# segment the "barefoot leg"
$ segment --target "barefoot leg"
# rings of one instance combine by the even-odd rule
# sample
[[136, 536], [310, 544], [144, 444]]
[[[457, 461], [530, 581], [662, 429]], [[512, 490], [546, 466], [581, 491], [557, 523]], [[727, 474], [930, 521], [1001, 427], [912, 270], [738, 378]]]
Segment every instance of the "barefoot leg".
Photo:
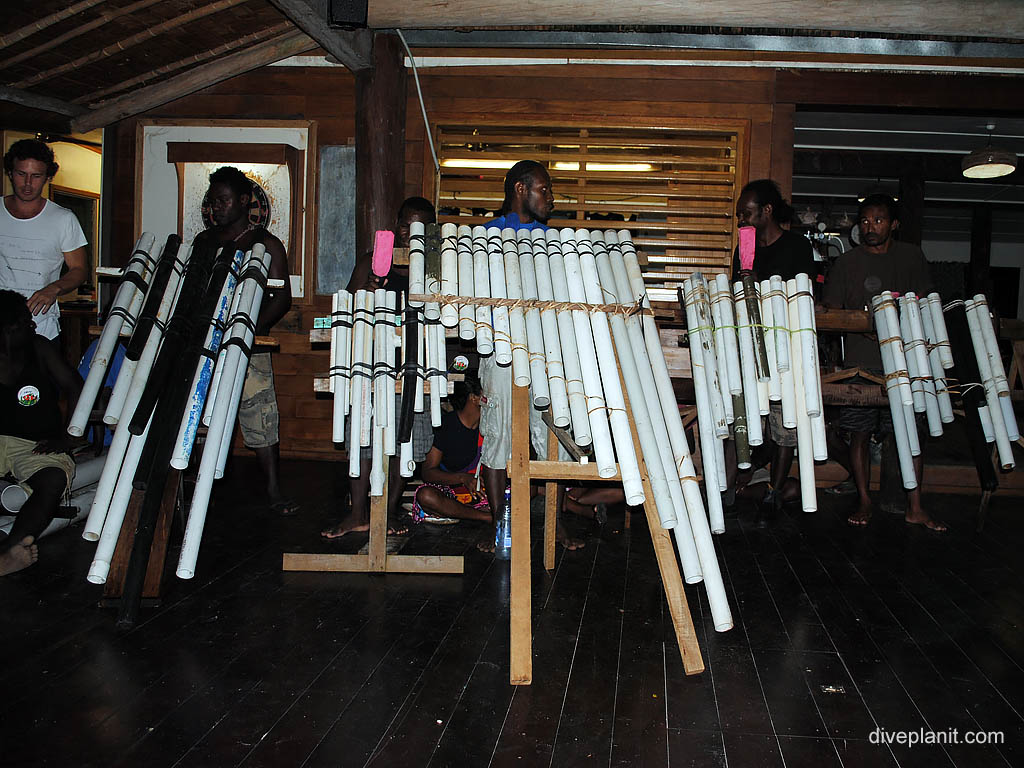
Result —
[[847, 518], [850, 525], [863, 526], [868, 524], [872, 514], [872, 507], [868, 491], [869, 473], [869, 448], [870, 432], [851, 432], [850, 457], [851, 468], [858, 494], [858, 503], [857, 510]]
[[921, 501], [921, 493], [920, 488], [923, 481], [923, 456], [914, 457], [914, 467], [918, 482], [918, 487], [907, 493], [908, 506], [905, 515], [905, 523], [913, 525], [919, 525], [938, 532], [942, 532], [947, 530], [946, 526], [930, 517], [923, 509]]
[[350, 479], [351, 508], [350, 513], [334, 526], [321, 532], [322, 537], [330, 539], [337, 538], [355, 532], [364, 532], [369, 530], [369, 478], [371, 463], [369, 457], [360, 460], [360, 477]]
[[[8, 546], [0, 552], [0, 577], [23, 569], [38, 561], [38, 549], [33, 536], [26, 536], [12, 545]], [[2, 544], [7, 545], [8, 540]]]

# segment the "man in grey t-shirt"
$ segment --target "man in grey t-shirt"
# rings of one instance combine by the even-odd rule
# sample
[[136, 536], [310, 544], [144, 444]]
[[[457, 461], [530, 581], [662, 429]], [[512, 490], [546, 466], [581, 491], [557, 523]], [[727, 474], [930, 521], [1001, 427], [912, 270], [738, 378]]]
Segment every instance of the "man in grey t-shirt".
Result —
[[[913, 292], [923, 296], [933, 290], [925, 257], [919, 247], [894, 240], [893, 236], [899, 225], [896, 202], [886, 194], [869, 195], [859, 206], [857, 218], [862, 244], [841, 256], [828, 275], [823, 292], [823, 304], [838, 309], [863, 309], [869, 307], [872, 297], [886, 290], [900, 293]], [[892, 424], [888, 409], [869, 407], [842, 407], [839, 416], [839, 430], [850, 433], [850, 458], [853, 477], [858, 490], [858, 508], [847, 520], [852, 525], [865, 526], [870, 520], [873, 508], [868, 494], [869, 474], [868, 443], [873, 432], [892, 432]], [[844, 365], [880, 373], [881, 365], [878, 341], [872, 334], [846, 334]], [[905, 520], [940, 532], [946, 528], [932, 519], [922, 508], [920, 487], [907, 493], [908, 503]], [[923, 458], [919, 456], [913, 460], [919, 482], [923, 476]]]

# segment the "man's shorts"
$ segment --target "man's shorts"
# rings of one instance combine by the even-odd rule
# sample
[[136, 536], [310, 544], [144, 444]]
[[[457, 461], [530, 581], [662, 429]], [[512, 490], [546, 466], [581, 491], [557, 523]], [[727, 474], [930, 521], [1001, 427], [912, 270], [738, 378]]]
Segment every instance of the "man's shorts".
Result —
[[773, 401], [769, 403], [769, 413], [767, 418], [772, 440], [777, 445], [783, 447], [797, 447], [797, 430], [794, 428], [787, 428], [783, 425], [782, 410], [781, 402]]
[[[505, 469], [511, 457], [512, 435], [512, 366], [499, 366], [491, 356], [480, 358], [479, 373], [483, 395], [479, 430], [482, 437], [481, 462], [484, 466], [494, 469]], [[529, 410], [529, 426], [531, 442], [537, 457], [547, 458], [548, 429], [542, 418], [542, 411], [531, 406]], [[569, 455], [559, 443], [559, 461], [569, 460]]]
[[[841, 406], [839, 410], [837, 426], [840, 431], [851, 433], [870, 433], [880, 438], [893, 433], [893, 426], [890, 407], [861, 406]], [[860, 376], [849, 379], [846, 383], [860, 384], [878, 387], [880, 392], [884, 392], [883, 388], [875, 382]], [[922, 427], [927, 428], [924, 414], [915, 414], [915, 420], [919, 435], [927, 435], [927, 431], [922, 433]]]
[[279, 442], [279, 413], [274, 383], [271, 353], [265, 352], [252, 354], [245, 379], [238, 414], [238, 419], [245, 445], [251, 449], [271, 447]]
[[38, 441], [0, 434], [0, 476], [11, 474], [19, 484], [25, 485], [32, 476], [41, 470], [53, 467], [61, 469], [67, 477], [66, 493], [70, 488], [75, 472], [75, 464], [71, 456], [65, 453], [40, 454], [32, 453]]
[[[433, 444], [433, 429], [429, 410], [425, 410], [422, 414], [414, 411], [411, 437], [413, 460], [418, 464], [422, 463]], [[360, 450], [360, 460], [372, 461], [372, 446], [362, 446]], [[401, 393], [396, 393], [396, 419], [401, 419], [401, 405], [402, 397]]]

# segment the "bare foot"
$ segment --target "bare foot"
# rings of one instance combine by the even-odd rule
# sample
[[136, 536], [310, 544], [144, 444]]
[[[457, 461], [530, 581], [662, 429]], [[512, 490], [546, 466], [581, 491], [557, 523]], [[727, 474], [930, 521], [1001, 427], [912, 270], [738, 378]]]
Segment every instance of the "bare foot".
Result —
[[[350, 533], [369, 531], [369, 522], [361, 522], [346, 518], [333, 527], [320, 532], [322, 537], [328, 539], [340, 538]], [[388, 525], [387, 535], [406, 535], [409, 531], [409, 526], [404, 523], [397, 523]]]
[[923, 511], [913, 514], [908, 510], [905, 516], [905, 522], [909, 525], [918, 525], [930, 530], [937, 532], [945, 532], [947, 527], [931, 518]]
[[367, 532], [369, 529], [369, 522], [353, 520], [351, 516], [345, 518], [336, 525], [321, 532], [322, 537], [328, 539], [340, 538], [350, 533], [359, 532]]
[[18, 543], [12, 546], [5, 552], [0, 555], [0, 576], [16, 572], [34, 564], [38, 559], [38, 548], [32, 536], [26, 536]]
[[848, 517], [847, 521], [850, 525], [863, 527], [869, 523], [872, 515], [872, 510], [870, 504], [860, 504], [855, 512]]
[[581, 539], [577, 539], [570, 536], [562, 524], [559, 522], [556, 529], [556, 541], [563, 546], [563, 548], [569, 551], [573, 551], [581, 549], [585, 546], [585, 542]]

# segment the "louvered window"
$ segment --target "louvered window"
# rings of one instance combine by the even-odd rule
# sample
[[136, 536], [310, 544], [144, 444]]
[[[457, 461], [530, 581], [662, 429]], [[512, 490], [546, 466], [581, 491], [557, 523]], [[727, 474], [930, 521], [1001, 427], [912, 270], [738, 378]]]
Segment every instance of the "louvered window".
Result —
[[502, 202], [504, 173], [516, 160], [533, 159], [546, 165], [552, 177], [556, 206], [549, 224], [555, 227], [628, 228], [648, 260], [644, 275], [653, 299], [671, 300], [682, 279], [693, 271], [715, 272], [729, 269], [734, 243], [734, 199], [743, 137], [737, 129], [665, 128], [570, 126], [553, 127], [441, 125], [436, 130], [441, 166], [438, 201], [440, 221], [472, 225], [489, 220]]

